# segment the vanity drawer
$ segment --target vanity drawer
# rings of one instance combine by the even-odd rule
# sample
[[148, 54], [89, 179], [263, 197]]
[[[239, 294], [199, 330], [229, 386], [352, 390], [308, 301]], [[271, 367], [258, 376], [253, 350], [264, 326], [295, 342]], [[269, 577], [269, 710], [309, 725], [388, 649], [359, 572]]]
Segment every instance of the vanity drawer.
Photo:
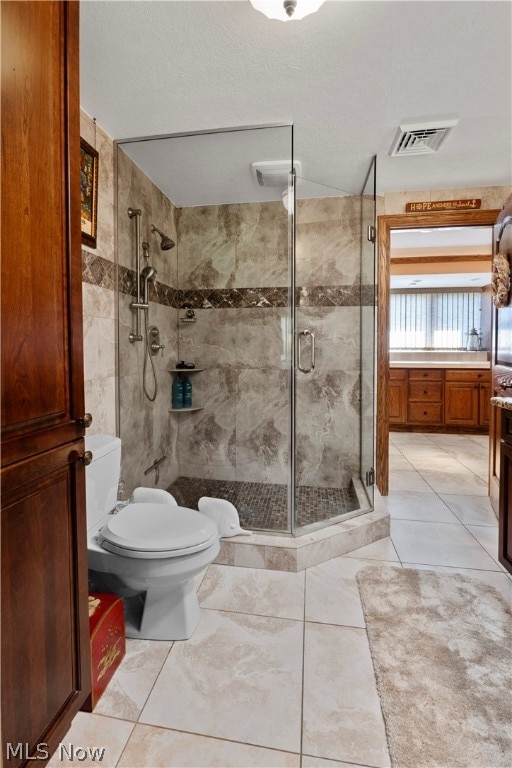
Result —
[[391, 380], [407, 380], [407, 369], [401, 368], [389, 368], [389, 375]]
[[409, 383], [409, 402], [442, 403], [442, 398], [443, 386], [442, 382], [432, 382], [427, 380], [425, 381], [413, 381]]
[[481, 370], [474, 370], [448, 369], [445, 373], [445, 377], [446, 381], [484, 382], [490, 382], [490, 370], [485, 369]]
[[409, 369], [409, 380], [418, 380], [439, 381], [443, 381], [443, 369]]
[[408, 405], [408, 421], [412, 424], [418, 423], [425, 424], [439, 424], [442, 420], [442, 404], [418, 403]]

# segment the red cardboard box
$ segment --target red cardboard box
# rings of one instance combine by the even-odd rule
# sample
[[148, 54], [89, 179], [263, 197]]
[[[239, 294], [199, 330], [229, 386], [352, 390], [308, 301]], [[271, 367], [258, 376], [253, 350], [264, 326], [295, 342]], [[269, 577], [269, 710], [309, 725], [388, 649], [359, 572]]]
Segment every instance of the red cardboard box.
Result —
[[84, 707], [88, 711], [92, 711], [103, 693], [125, 654], [125, 634], [124, 611], [122, 599], [112, 594], [90, 593], [89, 598], [89, 617], [91, 668], [91, 697]]

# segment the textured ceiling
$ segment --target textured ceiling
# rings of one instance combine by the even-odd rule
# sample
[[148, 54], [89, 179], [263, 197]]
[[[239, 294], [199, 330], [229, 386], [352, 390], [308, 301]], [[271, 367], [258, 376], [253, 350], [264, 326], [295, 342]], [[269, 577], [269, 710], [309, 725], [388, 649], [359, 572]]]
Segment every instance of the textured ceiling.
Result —
[[[304, 176], [352, 193], [359, 193], [373, 153], [378, 155], [378, 191], [511, 184], [511, 6], [509, 2], [438, 1], [360, 2], [329, 0], [314, 15], [290, 24], [265, 19], [245, 0], [104, 1], [84, 0], [81, 4], [81, 105], [115, 139], [238, 126], [283, 123], [294, 123], [295, 157], [301, 160]], [[442, 114], [456, 113], [461, 120], [436, 155], [390, 158], [387, 154], [401, 119]], [[248, 146], [241, 167], [229, 173], [229, 183], [220, 181], [216, 153], [204, 151], [201, 166], [204, 174], [219, 179], [219, 195], [241, 201], [248, 172], [245, 160], [281, 159], [254, 155]], [[183, 204], [204, 203], [198, 172], [182, 163], [181, 178], [192, 177], [196, 183]], [[144, 168], [146, 161], [142, 145], [137, 162]]]

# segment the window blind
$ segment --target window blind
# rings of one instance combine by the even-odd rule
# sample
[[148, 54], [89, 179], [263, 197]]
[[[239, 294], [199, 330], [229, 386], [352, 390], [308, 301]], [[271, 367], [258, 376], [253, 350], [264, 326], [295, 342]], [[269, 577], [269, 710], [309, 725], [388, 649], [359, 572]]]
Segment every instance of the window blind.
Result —
[[445, 289], [415, 290], [391, 290], [390, 305], [390, 349], [397, 350], [422, 349], [427, 350], [450, 350], [465, 349], [467, 344], [467, 334], [474, 327], [480, 330], [481, 304], [481, 292], [478, 288], [473, 290], [461, 289]]

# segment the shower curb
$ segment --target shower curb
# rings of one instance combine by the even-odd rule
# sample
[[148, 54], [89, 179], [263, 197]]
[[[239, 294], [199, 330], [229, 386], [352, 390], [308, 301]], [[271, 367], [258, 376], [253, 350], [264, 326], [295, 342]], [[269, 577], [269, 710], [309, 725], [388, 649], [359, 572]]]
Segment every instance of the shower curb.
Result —
[[219, 564], [275, 570], [297, 572], [347, 553], [390, 535], [390, 520], [389, 513], [380, 511], [372, 511], [367, 513], [299, 537], [254, 532], [251, 536], [240, 536], [221, 540], [220, 552], [214, 563]]

